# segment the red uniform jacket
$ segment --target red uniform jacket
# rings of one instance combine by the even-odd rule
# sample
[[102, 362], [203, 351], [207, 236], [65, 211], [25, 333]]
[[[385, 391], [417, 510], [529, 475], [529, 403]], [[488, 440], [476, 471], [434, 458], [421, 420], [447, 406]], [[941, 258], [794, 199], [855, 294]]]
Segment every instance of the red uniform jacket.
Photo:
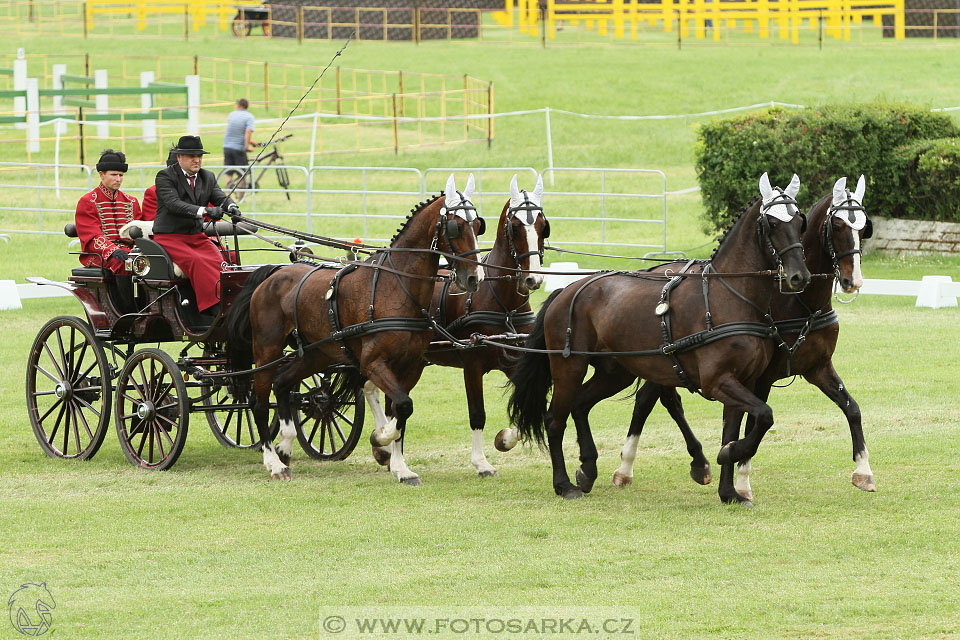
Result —
[[156, 216], [157, 199], [156, 192], [156, 185], [150, 185], [144, 192], [142, 206], [142, 220], [149, 221], [154, 220]]
[[106, 267], [116, 274], [124, 271], [123, 263], [109, 257], [117, 249], [129, 250], [133, 244], [128, 240], [121, 240], [119, 233], [121, 227], [132, 220], [141, 218], [141, 211], [137, 199], [118, 190], [112, 198], [104, 187], [101, 185], [81, 197], [77, 205], [75, 219], [78, 237], [80, 239], [82, 251], [92, 255], [80, 255], [80, 263], [88, 267]]

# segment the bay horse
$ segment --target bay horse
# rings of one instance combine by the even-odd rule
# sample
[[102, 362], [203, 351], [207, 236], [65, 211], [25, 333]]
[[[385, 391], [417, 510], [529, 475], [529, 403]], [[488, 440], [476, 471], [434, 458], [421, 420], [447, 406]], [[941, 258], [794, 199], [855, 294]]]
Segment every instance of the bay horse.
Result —
[[[483, 224], [470, 200], [474, 190], [474, 177], [470, 175], [464, 193], [458, 192], [452, 174], [443, 193], [417, 205], [393, 236], [389, 249], [376, 252], [361, 265], [349, 265], [339, 269], [298, 264], [278, 268], [268, 265], [251, 274], [226, 316], [230, 337], [226, 345], [233, 367], [245, 370], [251, 362], [260, 368], [281, 358], [287, 345], [298, 347], [298, 357], [283, 367], [264, 367], [253, 373], [254, 416], [263, 446], [263, 463], [274, 479], [290, 479], [289, 462], [296, 433], [290, 396], [302, 379], [336, 364], [347, 364], [341, 386], [352, 390], [365, 378], [364, 394], [377, 424], [371, 439], [391, 449], [390, 470], [401, 483], [420, 485], [419, 476], [407, 467], [401, 448], [395, 446], [414, 407], [409, 392], [418, 381], [426, 364], [422, 357], [433, 335], [427, 312], [437, 276], [441, 251], [447, 253], [453, 264], [453, 276], [457, 286], [466, 291], [476, 291], [484, 276], [476, 261], [467, 258], [478, 253], [476, 233]], [[274, 449], [268, 422], [270, 386], [276, 395], [281, 441]], [[389, 419], [379, 403], [379, 389], [388, 399]]]
[[[525, 345], [533, 350], [523, 353], [511, 381], [513, 386], [507, 409], [521, 438], [547, 445], [552, 463], [554, 491], [565, 498], [578, 498], [590, 491], [597, 476], [597, 452], [588, 424], [577, 424], [581, 466], [574, 486], [567, 474], [562, 451], [563, 432], [590, 363], [609, 357], [632, 375], [669, 387], [686, 386], [724, 404], [723, 449], [730, 458], [722, 467], [718, 493], [723, 502], [749, 502], [734, 489], [733, 462], [753, 455], [773, 421], [772, 409], [751, 391], [773, 355], [768, 309], [776, 284], [769, 269], [780, 269], [780, 284], [792, 291], [802, 291], [811, 278], [804, 261], [800, 236], [806, 221], [793, 200], [801, 184], [795, 174], [787, 189], [772, 188], [765, 173], [759, 182], [761, 197], [746, 209], [727, 230], [709, 262], [689, 261], [684, 267], [667, 271], [609, 272], [587, 277], [552, 294], [541, 309]], [[757, 427], [744, 440], [737, 440], [741, 411], [755, 416]], [[552, 384], [553, 394], [547, 410], [547, 394]]]
[[[451, 293], [451, 282], [437, 283], [430, 308], [435, 319], [448, 335], [467, 340], [474, 332], [486, 335], [527, 333], [535, 317], [529, 302], [530, 293], [540, 287], [543, 281], [541, 270], [544, 238], [549, 237], [550, 225], [542, 209], [543, 181], [540, 175], [532, 192], [519, 189], [516, 174], [510, 184], [510, 195], [499, 216], [494, 245], [482, 261], [486, 277], [478, 291], [465, 295]], [[479, 477], [496, 476], [496, 470], [487, 460], [482, 447], [482, 436], [486, 418], [483, 393], [483, 375], [495, 369], [510, 375], [514, 361], [498, 347], [481, 346], [468, 348], [430, 349], [424, 355], [431, 364], [462, 368], [472, 440], [471, 461]]]
[[[765, 402], [775, 382], [798, 374], [818, 388], [839, 407], [847, 419], [851, 435], [855, 468], [851, 477], [852, 484], [863, 491], [874, 492], [876, 488], [862, 429], [860, 408], [833, 367], [832, 359], [839, 337], [839, 321], [831, 303], [834, 281], [846, 294], [858, 291], [863, 283], [860, 261], [863, 240], [872, 236], [872, 225], [862, 204], [865, 191], [865, 178], [861, 175], [853, 193], [846, 188], [846, 176], [837, 180], [830, 194], [820, 199], [808, 212], [809, 227], [803, 236], [805, 261], [811, 273], [834, 278], [817, 278], [800, 294], [775, 294], [771, 304], [772, 316], [785, 340], [756, 384], [755, 394]], [[691, 475], [709, 480], [709, 464], [703, 456], [700, 446], [685, 419], [680, 399], [675, 390], [646, 382], [638, 390], [632, 419], [621, 454], [621, 465], [614, 474], [613, 484], [619, 487], [628, 486], [632, 480], [638, 440], [646, 418], [659, 399], [679, 426], [692, 456]], [[574, 420], [586, 420], [591, 407], [601, 399], [596, 393], [609, 393], [615, 385], [598, 380], [599, 372], [586, 385], [573, 412]], [[738, 463], [735, 486], [738, 492], [749, 500], [754, 499], [749, 476], [751, 470], [750, 459]], [[634, 378], [622, 370], [611, 374], [623, 385], [605, 397], [624, 389]], [[746, 427], [747, 434], [754, 428], [753, 418], [748, 416]], [[786, 336], [794, 336], [788, 345]]]

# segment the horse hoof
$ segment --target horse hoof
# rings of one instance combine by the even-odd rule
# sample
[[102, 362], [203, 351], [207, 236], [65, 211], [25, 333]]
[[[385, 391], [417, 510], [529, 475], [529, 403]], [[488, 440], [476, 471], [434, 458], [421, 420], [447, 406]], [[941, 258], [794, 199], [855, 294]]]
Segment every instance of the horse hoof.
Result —
[[619, 470], [614, 472], [613, 479], [613, 484], [615, 487], [622, 488], [629, 486], [632, 482], [632, 477], [622, 474]]
[[595, 478], [590, 479], [582, 469], [578, 469], [576, 473], [576, 484], [584, 493], [588, 493], [591, 491], [595, 481]]
[[572, 487], [563, 491], [561, 495], [564, 500], [577, 499], [583, 498], [585, 494], [579, 487]]
[[375, 460], [379, 465], [384, 466], [388, 466], [391, 456], [390, 452], [386, 449], [373, 445], [372, 448], [372, 455]]
[[876, 492], [876, 487], [872, 475], [854, 473], [852, 477], [852, 484], [859, 489], [868, 492]]
[[502, 452], [506, 452], [509, 451], [517, 445], [517, 439], [513, 434], [511, 429], [502, 429], [496, 436], [494, 442], [495, 449]]
[[721, 501], [725, 504], [738, 504], [747, 508], [751, 508], [754, 506], [750, 499], [743, 495], [735, 491], [732, 496], [724, 495], [720, 496]]
[[709, 463], [706, 463], [703, 467], [691, 465], [690, 474], [691, 478], [697, 483], [701, 485], [707, 485], [711, 483], [712, 477]]
[[731, 442], [722, 446], [722, 447], [718, 454], [717, 459], [717, 463], [721, 465], [728, 464], [735, 462], [732, 457], [732, 453], [733, 443]]
[[478, 472], [478, 477], [483, 478], [496, 477], [498, 474], [496, 470], [486, 470]]
[[271, 473], [271, 480], [292, 480], [292, 473], [289, 467], [285, 467], [285, 468], [278, 472]]
[[410, 486], [418, 486], [422, 485], [421, 479], [417, 476], [410, 477], [400, 478], [399, 481], [402, 485], [403, 484]]

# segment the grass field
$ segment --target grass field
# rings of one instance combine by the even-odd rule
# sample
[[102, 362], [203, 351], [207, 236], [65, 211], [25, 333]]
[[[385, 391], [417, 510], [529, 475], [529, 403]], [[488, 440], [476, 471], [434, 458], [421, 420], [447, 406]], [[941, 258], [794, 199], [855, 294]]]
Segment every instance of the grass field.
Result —
[[[849, 432], [838, 409], [802, 380], [771, 397], [777, 423], [754, 461], [755, 509], [721, 506], [714, 485], [700, 488], [687, 477], [688, 459], [680, 436], [664, 411], [656, 409], [641, 440], [634, 485], [622, 491], [609, 485], [632, 406], [629, 400], [605, 402], [592, 415], [601, 476], [591, 496], [568, 504], [553, 496], [548, 458], [533, 447], [498, 454], [491, 441], [506, 419], [500, 374], [486, 379], [487, 453], [500, 476], [480, 481], [469, 464], [469, 433], [459, 371], [430, 367], [412, 394], [416, 407], [407, 438], [407, 460], [425, 481], [419, 489], [401, 486], [375, 466], [364, 443], [344, 462], [319, 465], [295, 450], [292, 483], [270, 483], [256, 453], [222, 449], [198, 414], [180, 462], [169, 473], [137, 473], [124, 459], [112, 430], [94, 461], [71, 465], [42, 455], [24, 413], [24, 368], [30, 343], [44, 322], [59, 314], [81, 314], [79, 304], [67, 298], [25, 302], [25, 309], [0, 313], [0, 598], [28, 582], [45, 582], [55, 597], [54, 638], [170, 638], [351, 637], [321, 631], [321, 612], [337, 606], [416, 612], [434, 606], [452, 618], [466, 607], [479, 607], [489, 618], [532, 609], [580, 618], [614, 610], [633, 621], [634, 636], [649, 638], [960, 638], [960, 566], [957, 561], [956, 524], [960, 515], [960, 472], [953, 457], [960, 448], [956, 309], [916, 310], [911, 299], [863, 296], [841, 309], [842, 337], [834, 363], [860, 405], [878, 491], [868, 495], [852, 487]], [[954, 45], [810, 49], [780, 47], [691, 49], [600, 47], [541, 49], [466, 43], [383, 44], [363, 42], [347, 49], [351, 66], [469, 74], [496, 82], [498, 111], [547, 106], [593, 113], [682, 113], [775, 100], [802, 104], [882, 98], [939, 107], [960, 104], [960, 89], [948, 76]], [[694, 122], [617, 124], [573, 120], [554, 123], [556, 164], [662, 168], [674, 189], [693, 185]], [[480, 145], [337, 158], [335, 162], [411, 166], [544, 166], [542, 123], [505, 119], [489, 152]], [[0, 247], [0, 279], [39, 275], [62, 280], [74, 261], [60, 238], [17, 235]], [[334, 47], [323, 43], [203, 41], [146, 41], [160, 51], [327, 61]], [[912, 279], [937, 272], [958, 278], [959, 259], [870, 257], [864, 263], [865, 276]], [[710, 242], [699, 226], [700, 199], [694, 194], [671, 202], [671, 235], [680, 249]], [[719, 445], [720, 405], [683, 394], [690, 421], [712, 459]], [[28, 51], [75, 53], [87, 46], [82, 41], [23, 39]], [[568, 428], [568, 466], [577, 458], [572, 429]], [[0, 621], [0, 638], [21, 636]]]

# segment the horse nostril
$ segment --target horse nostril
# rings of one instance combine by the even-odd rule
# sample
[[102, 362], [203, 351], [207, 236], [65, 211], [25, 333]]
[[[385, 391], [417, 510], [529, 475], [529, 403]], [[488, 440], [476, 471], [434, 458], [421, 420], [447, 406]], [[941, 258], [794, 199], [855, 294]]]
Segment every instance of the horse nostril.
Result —
[[798, 274], [796, 274], [791, 277], [790, 281], [791, 289], [796, 290], [800, 289], [804, 283], [804, 278]]
[[527, 289], [533, 289], [537, 287], [537, 282], [535, 278], [531, 276], [527, 276], [524, 281], [524, 284]]
[[468, 287], [472, 290], [476, 290], [478, 286], [478, 277], [475, 275], [470, 275], [467, 279], [467, 283]]

